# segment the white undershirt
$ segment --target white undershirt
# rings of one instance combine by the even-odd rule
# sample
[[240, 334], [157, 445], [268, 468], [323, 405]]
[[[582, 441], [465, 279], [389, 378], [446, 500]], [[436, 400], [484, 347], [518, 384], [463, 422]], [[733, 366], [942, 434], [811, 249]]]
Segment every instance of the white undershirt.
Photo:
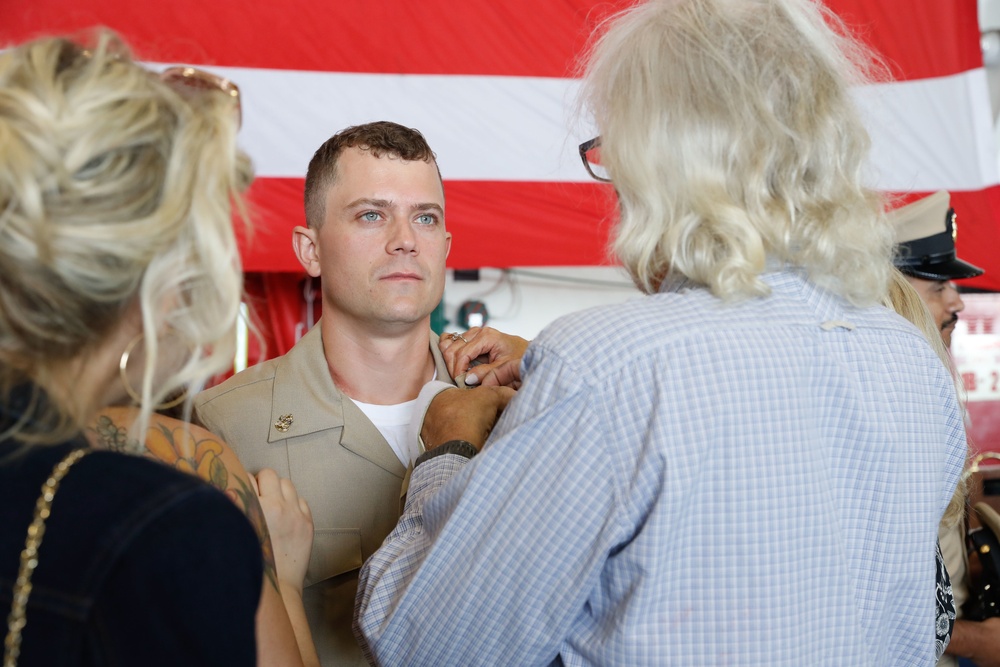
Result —
[[416, 439], [411, 437], [411, 425], [416, 399], [395, 405], [379, 405], [365, 403], [352, 399], [355, 403], [376, 427], [386, 440], [396, 454], [403, 466], [408, 468], [420, 454], [419, 444]]

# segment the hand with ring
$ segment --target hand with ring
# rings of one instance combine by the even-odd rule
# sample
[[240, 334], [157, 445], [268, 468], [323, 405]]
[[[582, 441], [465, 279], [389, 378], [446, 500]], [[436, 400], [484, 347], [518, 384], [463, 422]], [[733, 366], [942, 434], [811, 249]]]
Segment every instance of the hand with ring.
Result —
[[454, 378], [464, 380], [465, 385], [500, 386], [509, 386], [516, 389], [521, 385], [520, 370], [520, 360], [528, 346], [529, 341], [514, 335], [508, 335], [489, 327], [473, 327], [463, 334], [453, 333], [443, 334], [439, 340], [439, 346], [449, 371]]

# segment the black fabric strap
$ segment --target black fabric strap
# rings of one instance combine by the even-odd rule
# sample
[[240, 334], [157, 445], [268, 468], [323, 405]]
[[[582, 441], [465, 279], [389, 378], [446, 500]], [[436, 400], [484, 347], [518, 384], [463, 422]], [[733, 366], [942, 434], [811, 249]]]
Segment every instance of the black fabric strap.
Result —
[[415, 467], [437, 456], [447, 454], [456, 454], [470, 459], [478, 453], [478, 449], [469, 442], [462, 440], [451, 440], [425, 452], [416, 459], [414, 466]]

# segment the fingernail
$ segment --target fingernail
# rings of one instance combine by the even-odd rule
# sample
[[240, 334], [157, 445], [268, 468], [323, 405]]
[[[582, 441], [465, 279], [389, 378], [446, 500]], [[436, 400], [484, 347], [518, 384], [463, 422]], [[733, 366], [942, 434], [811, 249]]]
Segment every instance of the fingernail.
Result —
[[466, 374], [464, 381], [466, 385], [475, 385], [479, 383], [479, 378], [474, 374]]

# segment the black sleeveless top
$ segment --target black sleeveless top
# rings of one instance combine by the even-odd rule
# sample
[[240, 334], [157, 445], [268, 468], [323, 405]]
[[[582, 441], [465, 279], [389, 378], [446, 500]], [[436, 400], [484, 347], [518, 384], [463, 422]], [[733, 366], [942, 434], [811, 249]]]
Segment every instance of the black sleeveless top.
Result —
[[[262, 556], [256, 536], [249, 522], [229, 499], [197, 478], [140, 457], [97, 450], [80, 459], [66, 475], [53, 501], [27, 606], [19, 666], [134, 665], [248, 665], [255, 665], [254, 617], [262, 586]], [[20, 452], [12, 441], [0, 441], [0, 613], [6, 619], [26, 534], [42, 484], [63, 455], [87, 444], [82, 438], [55, 446], [31, 446]], [[21, 395], [0, 408], [0, 420], [6, 427], [17, 417]]]

